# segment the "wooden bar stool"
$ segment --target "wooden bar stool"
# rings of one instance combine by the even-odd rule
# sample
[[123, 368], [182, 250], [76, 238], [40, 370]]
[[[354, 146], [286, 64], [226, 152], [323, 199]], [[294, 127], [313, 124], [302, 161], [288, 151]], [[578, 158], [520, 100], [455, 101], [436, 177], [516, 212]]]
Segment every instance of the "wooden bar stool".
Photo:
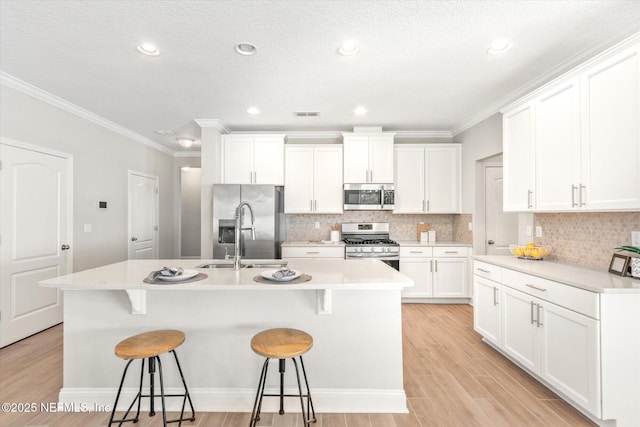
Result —
[[[284, 415], [284, 397], [299, 397], [302, 411], [303, 423], [305, 427], [316, 422], [316, 418], [303, 361], [302, 354], [306, 353], [313, 345], [313, 340], [310, 335], [300, 330], [284, 328], [276, 328], [263, 331], [254, 336], [251, 341], [252, 351], [266, 358], [261, 373], [249, 427], [254, 427], [259, 420], [263, 396], [280, 397], [280, 415]], [[270, 359], [279, 359], [280, 389], [280, 394], [264, 394], [268, 366]], [[295, 368], [299, 394], [284, 394], [285, 359], [292, 359]], [[303, 395], [296, 357], [298, 357], [301, 365], [307, 393]], [[303, 399], [305, 396], [307, 400], [306, 411]]]
[[[157, 330], [139, 334], [128, 338], [117, 344], [115, 348], [115, 355], [128, 361], [124, 370], [109, 422], [109, 426], [114, 423], [132, 422], [137, 423], [139, 419], [141, 399], [148, 396], [150, 400], [150, 407], [149, 416], [155, 416], [154, 402], [155, 398], [154, 381], [157, 362], [160, 384], [160, 394], [162, 405], [163, 423], [165, 427], [169, 423], [178, 422], [179, 427], [183, 421], [195, 421], [195, 412], [175, 349], [185, 341], [185, 336], [183, 332], [176, 330]], [[121, 420], [113, 420], [129, 365], [136, 359], [141, 359], [141, 368], [139, 389], [137, 394]], [[184, 388], [184, 394], [171, 394], [165, 395], [164, 388], [161, 362], [159, 355], [168, 352], [173, 354]], [[183, 401], [180, 418], [167, 421], [166, 414], [165, 397], [183, 397]], [[145, 359], [148, 359], [149, 387], [149, 394], [142, 394]], [[191, 417], [184, 419], [184, 411], [187, 399], [191, 410]], [[137, 410], [134, 418], [127, 419], [127, 417], [137, 400]]]

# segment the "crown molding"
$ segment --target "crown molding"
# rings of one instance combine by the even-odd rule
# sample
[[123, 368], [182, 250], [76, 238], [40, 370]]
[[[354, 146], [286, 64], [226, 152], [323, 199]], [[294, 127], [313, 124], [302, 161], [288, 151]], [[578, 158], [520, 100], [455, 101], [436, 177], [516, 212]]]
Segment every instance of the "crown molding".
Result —
[[523, 101], [525, 97], [533, 97], [547, 86], [572, 73], [577, 73], [610, 54], [624, 49], [640, 41], [640, 22], [636, 21], [622, 28], [608, 37], [568, 58], [557, 66], [544, 73], [537, 78], [518, 88], [481, 111], [468, 121], [452, 131], [453, 138], [495, 114], [509, 108], [513, 103]]
[[220, 119], [193, 119], [201, 128], [213, 128], [218, 129], [220, 133], [225, 134], [231, 133], [231, 130], [225, 126]]
[[342, 133], [339, 131], [285, 131], [287, 138], [292, 139], [339, 139], [342, 137]]
[[21, 80], [4, 72], [0, 71], [0, 84], [8, 87], [37, 99], [86, 120], [103, 127], [128, 138], [162, 152], [174, 156], [174, 151], [133, 131], [85, 109], [28, 83]]
[[179, 158], [194, 158], [201, 157], [201, 151], [176, 151], [173, 155], [174, 157]]
[[414, 139], [431, 138], [452, 138], [452, 133], [448, 130], [437, 130], [431, 131], [425, 130], [423, 131], [395, 131], [395, 137], [400, 138]]

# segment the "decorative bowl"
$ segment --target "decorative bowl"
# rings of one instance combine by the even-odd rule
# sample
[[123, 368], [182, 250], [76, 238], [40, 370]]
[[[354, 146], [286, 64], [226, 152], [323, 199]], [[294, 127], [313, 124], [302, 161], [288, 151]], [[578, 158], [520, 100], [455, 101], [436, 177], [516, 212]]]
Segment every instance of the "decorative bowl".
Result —
[[531, 246], [531, 244], [526, 245], [510, 245], [509, 248], [512, 254], [516, 256], [521, 259], [538, 260], [542, 260], [546, 256], [550, 254], [552, 247], [545, 245], [535, 246]]

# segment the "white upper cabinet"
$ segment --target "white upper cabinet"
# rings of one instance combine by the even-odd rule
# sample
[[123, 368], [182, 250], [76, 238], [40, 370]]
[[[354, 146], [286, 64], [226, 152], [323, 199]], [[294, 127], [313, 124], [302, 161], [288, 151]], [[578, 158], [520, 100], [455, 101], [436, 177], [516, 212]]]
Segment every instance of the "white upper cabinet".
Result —
[[460, 209], [460, 144], [408, 144], [395, 146], [395, 204], [394, 213], [457, 213]]
[[368, 134], [343, 133], [344, 153], [344, 183], [393, 183], [393, 145], [394, 133]]
[[285, 213], [343, 213], [342, 157], [342, 146], [336, 145], [302, 145], [286, 144], [285, 149]]
[[[624, 49], [617, 47], [562, 77], [520, 103], [503, 111], [504, 155], [504, 211], [523, 211], [532, 210], [542, 212], [569, 211], [640, 210], [640, 45], [627, 43]], [[533, 168], [535, 179], [535, 189], [530, 176]]]
[[572, 79], [554, 86], [540, 95], [536, 101], [536, 169], [537, 209], [543, 211], [564, 211], [577, 207], [579, 203], [578, 190], [580, 179], [580, 133], [579, 110], [579, 88], [577, 79]]
[[637, 45], [589, 69], [582, 75], [582, 166], [581, 195], [583, 205], [588, 209], [640, 209], [640, 46]]
[[263, 184], [284, 185], [284, 135], [236, 135], [222, 135], [223, 167], [223, 182], [230, 184]]
[[512, 109], [503, 115], [503, 171], [504, 175], [503, 202], [503, 211], [528, 211], [534, 209], [535, 185], [535, 153], [534, 148], [535, 126], [535, 103], [527, 102]]

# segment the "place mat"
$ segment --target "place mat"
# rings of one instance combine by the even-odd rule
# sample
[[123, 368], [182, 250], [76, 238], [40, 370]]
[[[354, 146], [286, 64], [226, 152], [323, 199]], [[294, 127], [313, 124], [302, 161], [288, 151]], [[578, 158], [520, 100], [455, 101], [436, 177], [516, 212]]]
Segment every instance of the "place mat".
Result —
[[280, 285], [297, 284], [306, 282], [311, 280], [313, 276], [303, 273], [297, 278], [289, 281], [279, 281], [271, 280], [267, 279], [260, 275], [254, 277], [253, 279], [255, 282], [267, 284], [276, 284]]
[[147, 278], [143, 279], [143, 282], [150, 284], [168, 285], [175, 284], [183, 284], [202, 280], [208, 277], [208, 275], [203, 273], [198, 273], [197, 275], [189, 279], [182, 281], [173, 281], [157, 280], [153, 280], [153, 281]]

